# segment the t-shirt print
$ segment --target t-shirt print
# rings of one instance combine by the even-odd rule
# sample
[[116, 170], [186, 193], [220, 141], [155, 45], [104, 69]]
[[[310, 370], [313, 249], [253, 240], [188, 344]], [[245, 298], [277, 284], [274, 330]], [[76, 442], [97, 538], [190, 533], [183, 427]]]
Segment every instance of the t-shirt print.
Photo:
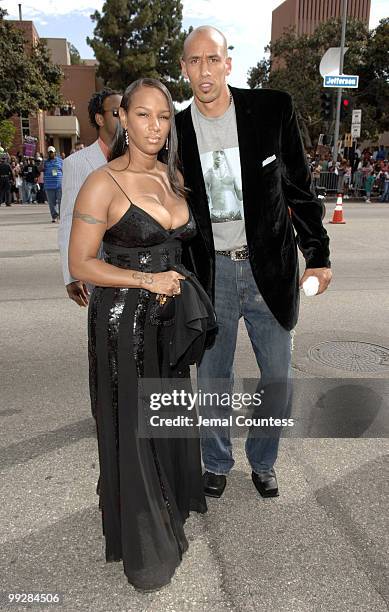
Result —
[[202, 168], [212, 223], [217, 223], [230, 221], [243, 220], [244, 216], [243, 209], [243, 198], [240, 167], [239, 147], [234, 147], [221, 150], [216, 150], [200, 154]]

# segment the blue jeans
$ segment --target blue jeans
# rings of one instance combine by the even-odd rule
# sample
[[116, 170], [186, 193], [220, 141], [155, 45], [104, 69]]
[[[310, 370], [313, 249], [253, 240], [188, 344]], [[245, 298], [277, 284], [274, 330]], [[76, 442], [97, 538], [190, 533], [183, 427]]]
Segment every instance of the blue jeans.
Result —
[[[198, 369], [198, 386], [203, 392], [232, 391], [233, 381], [233, 364], [237, 338], [239, 319], [243, 317], [261, 374], [258, 390], [277, 380], [277, 390], [274, 402], [274, 417], [289, 417], [292, 397], [290, 376], [292, 333], [284, 329], [275, 318], [261, 296], [253, 277], [249, 260], [234, 261], [223, 255], [216, 255], [215, 283], [215, 307], [219, 329], [215, 343], [205, 354]], [[202, 456], [205, 469], [216, 474], [228, 474], [234, 464], [229, 427], [213, 429], [207, 428], [207, 433], [202, 429]], [[272, 469], [277, 457], [281, 428], [277, 433], [272, 433], [272, 437], [258, 437], [250, 429], [245, 444], [246, 455], [253, 471], [258, 473]], [[217, 389], [218, 383], [216, 379], [229, 381], [230, 389]], [[226, 416], [232, 413], [231, 406], [225, 407]], [[270, 415], [268, 403], [267, 414]]]
[[32, 203], [33, 193], [35, 187], [35, 183], [30, 183], [24, 180], [22, 186], [22, 197], [23, 203], [27, 203], [31, 204]]
[[62, 195], [62, 191], [61, 187], [54, 189], [45, 189], [48, 202], [52, 219], [56, 219], [60, 214], [60, 206]]
[[383, 202], [389, 201], [389, 180], [385, 180], [384, 184], [384, 188], [380, 201]]

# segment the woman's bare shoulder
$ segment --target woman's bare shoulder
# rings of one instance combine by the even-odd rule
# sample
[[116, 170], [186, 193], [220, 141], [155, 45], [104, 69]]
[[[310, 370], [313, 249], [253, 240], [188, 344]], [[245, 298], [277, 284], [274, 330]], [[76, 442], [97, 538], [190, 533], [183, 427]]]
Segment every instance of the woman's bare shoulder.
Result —
[[113, 181], [108, 174], [106, 165], [91, 172], [83, 184], [76, 201], [78, 207], [94, 207], [96, 203], [102, 208], [109, 206], [112, 200], [113, 192]]
[[96, 191], [100, 190], [104, 191], [112, 186], [112, 179], [109, 175], [109, 170], [108, 163], [90, 173], [82, 186], [89, 190]]

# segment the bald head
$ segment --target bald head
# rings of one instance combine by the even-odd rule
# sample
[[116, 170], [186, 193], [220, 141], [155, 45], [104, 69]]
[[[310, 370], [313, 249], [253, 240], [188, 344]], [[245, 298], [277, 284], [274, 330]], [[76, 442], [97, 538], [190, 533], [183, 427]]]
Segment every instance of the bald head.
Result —
[[199, 38], [207, 38], [220, 46], [226, 58], [228, 54], [227, 41], [225, 35], [220, 31], [218, 29], [211, 26], [205, 26], [201, 26], [193, 30], [186, 38], [184, 42], [183, 51], [183, 60], [188, 56], [189, 50], [193, 42], [194, 42]]

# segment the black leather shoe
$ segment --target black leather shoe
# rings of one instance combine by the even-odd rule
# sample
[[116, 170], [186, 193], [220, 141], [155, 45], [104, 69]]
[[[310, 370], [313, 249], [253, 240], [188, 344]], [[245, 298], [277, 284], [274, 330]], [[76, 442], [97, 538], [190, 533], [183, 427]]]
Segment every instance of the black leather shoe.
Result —
[[226, 475], [219, 475], [206, 471], [205, 471], [203, 475], [204, 494], [209, 497], [220, 498], [222, 495], [226, 486]]
[[279, 496], [277, 478], [274, 469], [272, 469], [266, 472], [262, 472], [259, 474], [252, 472], [252, 480], [257, 490], [263, 498], [274, 497]]

